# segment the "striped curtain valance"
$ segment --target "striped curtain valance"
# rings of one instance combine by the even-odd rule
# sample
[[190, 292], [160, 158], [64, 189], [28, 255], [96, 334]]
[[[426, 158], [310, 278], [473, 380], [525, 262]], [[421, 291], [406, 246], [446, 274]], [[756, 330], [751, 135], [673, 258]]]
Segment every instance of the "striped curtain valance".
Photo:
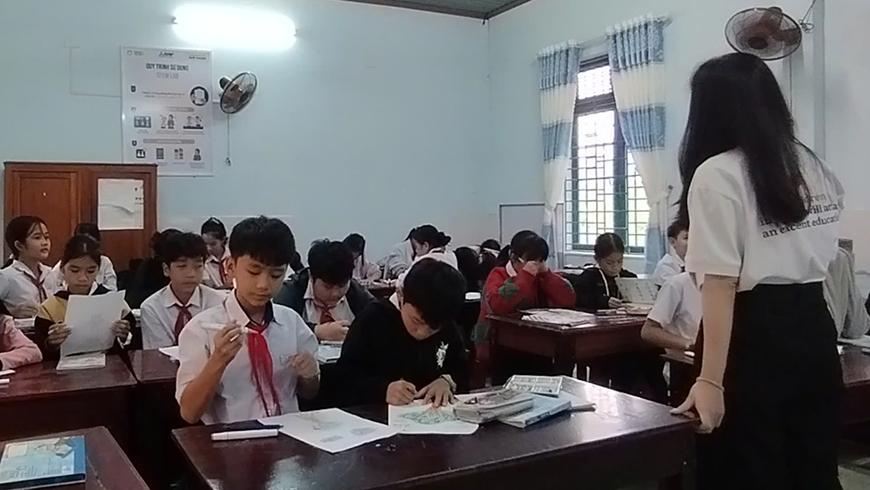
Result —
[[540, 70], [540, 79], [539, 90], [545, 90], [572, 83], [572, 78], [576, 79], [581, 60], [582, 50], [578, 43], [571, 41], [546, 48], [538, 54], [538, 62]]

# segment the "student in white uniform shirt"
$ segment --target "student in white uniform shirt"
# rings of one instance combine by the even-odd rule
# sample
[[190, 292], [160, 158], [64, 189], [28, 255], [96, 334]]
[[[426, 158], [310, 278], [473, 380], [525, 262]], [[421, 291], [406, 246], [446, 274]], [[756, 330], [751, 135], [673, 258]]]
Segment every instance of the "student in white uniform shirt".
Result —
[[200, 313], [183, 329], [179, 339], [179, 361], [176, 392], [182, 418], [190, 423], [225, 423], [274, 416], [298, 411], [297, 395], [306, 399], [314, 398], [319, 388], [319, 368], [316, 361], [317, 339], [298, 314], [286, 307], [273, 304], [271, 300], [280, 287], [295, 248], [295, 241], [289, 228], [281, 220], [262, 217], [244, 219], [234, 227], [230, 240], [231, 259], [227, 263], [237, 285], [222, 304]]
[[[111, 291], [117, 291], [117, 276], [112, 262], [109, 257], [105, 255], [101, 255], [99, 269], [95, 280], [97, 284], [102, 286]], [[98, 244], [101, 244], [101, 235], [98, 226], [92, 223], [81, 223], [76, 227], [74, 235], [87, 235], [94, 239]], [[63, 283], [60, 261], [53, 268], [54, 276], [58, 282], [58, 290], [67, 286]]]
[[353, 253], [354, 259], [353, 279], [363, 282], [377, 280], [381, 278], [381, 271], [377, 264], [370, 262], [366, 260], [365, 250], [366, 242], [364, 237], [356, 232], [347, 236], [343, 241], [350, 249]]
[[836, 251], [843, 190], [834, 176], [795, 136], [793, 118], [773, 74], [763, 61], [751, 55], [734, 53], [710, 60], [699, 67], [692, 80], [692, 97], [680, 163], [684, 188], [679, 215], [690, 217], [690, 244], [685, 264], [702, 289], [703, 328], [698, 340], [700, 373], [687, 398], [674, 413], [697, 411], [700, 421], [698, 448], [698, 489], [839, 489], [837, 458], [842, 375], [836, 344], [837, 332], [825, 302], [822, 283]]
[[683, 272], [669, 278], [662, 287], [641, 331], [642, 339], [660, 348], [682, 351], [693, 350], [701, 319], [701, 294], [690, 273]]
[[[424, 257], [428, 256], [449, 264], [458, 270], [458, 262], [454, 253], [446, 248], [452, 238], [441, 231], [432, 225], [428, 224], [416, 228], [411, 234], [411, 243], [414, 250], [414, 260], [412, 264], [416, 263]], [[442, 257], [432, 257], [439, 254]]]
[[216, 218], [211, 217], [201, 225], [201, 234], [207, 246], [208, 254], [205, 266], [204, 283], [208, 286], [217, 289], [224, 289], [233, 287], [232, 277], [227, 273], [226, 267], [226, 263], [231, 257], [230, 251], [227, 245], [227, 232], [223, 223]]
[[12, 254], [12, 262], [0, 271], [0, 299], [14, 318], [30, 318], [35, 317], [41, 304], [58, 290], [58, 285], [50, 268], [42, 263], [49, 258], [51, 243], [47, 226], [41, 218], [32, 216], [18, 216], [9, 221], [5, 230], [5, 241]]
[[380, 260], [377, 265], [383, 270], [382, 277], [387, 280], [392, 280], [396, 279], [409, 268], [413, 261], [415, 256], [414, 246], [412, 245], [411, 236], [415, 231], [412, 229], [405, 240], [393, 246], [388, 255]]
[[298, 313], [320, 341], [343, 341], [352, 322], [375, 298], [365, 288], [352, 278], [353, 264], [353, 255], [349, 247], [343, 242], [326, 240], [320, 240], [313, 243], [308, 253], [309, 268], [298, 273], [285, 282], [274, 299], [275, 303], [289, 307]]
[[181, 331], [192, 318], [204, 310], [220, 305], [227, 295], [201, 284], [203, 277], [204, 262], [207, 254], [205, 242], [200, 236], [193, 233], [180, 233], [167, 238], [162, 247], [163, 273], [169, 278], [170, 284], [146, 299], [141, 306], [141, 321], [144, 349], [153, 349], [176, 345]]
[[654, 271], [652, 278], [655, 285], [662, 287], [668, 279], [685, 271], [685, 259], [688, 243], [688, 228], [683, 221], [678, 219], [668, 227], [667, 233], [669, 245], [669, 251], [658, 263]]

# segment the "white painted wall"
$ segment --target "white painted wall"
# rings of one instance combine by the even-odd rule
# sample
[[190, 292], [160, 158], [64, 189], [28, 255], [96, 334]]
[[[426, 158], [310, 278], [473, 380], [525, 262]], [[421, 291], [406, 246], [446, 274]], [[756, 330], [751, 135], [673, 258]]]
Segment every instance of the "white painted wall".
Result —
[[[487, 156], [487, 141], [479, 135], [488, 122], [486, 66], [486, 29], [480, 21], [443, 15], [330, 0], [260, 0], [252, 1], [190, 0], [199, 3], [245, 4], [284, 12], [297, 23], [298, 39], [292, 50], [276, 53], [241, 52], [224, 49], [214, 51], [214, 77], [250, 69], [260, 77], [260, 88], [252, 103], [232, 120], [232, 168], [222, 164], [226, 146], [224, 116], [217, 110], [214, 134], [215, 176], [207, 178], [176, 177], [159, 179], [159, 225], [197, 227], [204, 218], [214, 214], [234, 222], [241, 216], [260, 213], [287, 217], [301, 244], [325, 236], [341, 239], [347, 232], [358, 231], [369, 237], [371, 256], [380, 255], [415, 225], [429, 221], [447, 230], [457, 242], [479, 241], [483, 218], [476, 194]], [[170, 24], [172, 12], [183, 0], [13, 0], [0, 2], [0, 90], [4, 95], [0, 132], [0, 160], [121, 161], [120, 45], [190, 47], [175, 37]]]
[[828, 0], [826, 11], [826, 94], [825, 103], [827, 114], [827, 160], [840, 178], [846, 190], [846, 210], [842, 226], [844, 235], [854, 239], [857, 268], [866, 271], [870, 268], [870, 193], [867, 189], [870, 179], [870, 153], [867, 149], [867, 142], [870, 135], [870, 68], [867, 55], [867, 47], [870, 42], [870, 3], [865, 0]]
[[[501, 202], [539, 202], [543, 200], [543, 175], [541, 168], [540, 114], [537, 85], [538, 70], [535, 55], [544, 47], [571, 39], [582, 42], [602, 36], [608, 26], [647, 13], [670, 16], [672, 20], [665, 33], [668, 96], [667, 113], [667, 153], [671, 158], [670, 173], [677, 197], [680, 189], [676, 160], [677, 152], [687, 114], [689, 98], [688, 84], [693, 70], [705, 59], [731, 51], [724, 38], [724, 25], [734, 12], [760, 4], [753, 0], [703, 1], [689, 0], [535, 0], [491, 20], [489, 36], [490, 103], [492, 116], [490, 139], [491, 155], [489, 171], [497, 185], [482, 187], [482, 207], [493, 213]], [[802, 50], [792, 58], [794, 109], [802, 139], [812, 146], [813, 132], [812, 73], [812, 42], [806, 39]], [[806, 0], [786, 0], [779, 3], [785, 11], [800, 18], [810, 4]], [[789, 80], [787, 66], [773, 62], [772, 67], [787, 88]], [[628, 266], [642, 271], [644, 262], [629, 259]], [[589, 257], [575, 257], [568, 262], [581, 264], [589, 261]]]

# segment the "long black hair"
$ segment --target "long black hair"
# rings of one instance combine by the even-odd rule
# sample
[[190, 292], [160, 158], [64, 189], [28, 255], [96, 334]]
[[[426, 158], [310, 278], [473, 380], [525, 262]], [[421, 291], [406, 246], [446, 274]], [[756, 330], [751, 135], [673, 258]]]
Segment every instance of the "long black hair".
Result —
[[745, 158], [749, 179], [753, 187], [759, 215], [763, 221], [778, 224], [792, 224], [805, 220], [809, 211], [809, 191], [800, 168], [800, 148], [810, 151], [795, 138], [793, 118], [774, 75], [760, 58], [749, 54], [733, 53], [709, 60], [698, 68], [691, 81], [692, 94], [689, 115], [680, 153], [680, 170], [683, 188], [680, 204], [680, 218], [688, 220], [687, 202], [689, 189], [696, 170], [707, 159], [733, 149], [741, 150]]

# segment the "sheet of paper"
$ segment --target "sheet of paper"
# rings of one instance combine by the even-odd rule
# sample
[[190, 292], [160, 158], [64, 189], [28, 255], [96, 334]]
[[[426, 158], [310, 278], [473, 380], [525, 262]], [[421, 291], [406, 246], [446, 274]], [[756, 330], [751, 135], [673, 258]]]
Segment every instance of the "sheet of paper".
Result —
[[342, 345], [328, 344], [321, 343], [318, 347], [316, 358], [320, 364], [331, 364], [337, 362], [341, 355]]
[[70, 296], [65, 317], [65, 322], [71, 330], [70, 335], [61, 345], [61, 357], [82, 353], [93, 352], [102, 352], [111, 348], [115, 340], [115, 336], [112, 331], [112, 325], [121, 318], [124, 294], [123, 290], [94, 296], [74, 295]]
[[426, 404], [418, 401], [406, 406], [388, 406], [388, 425], [403, 434], [442, 434], [465, 435], [473, 434], [478, 429], [478, 424], [458, 420], [454, 414], [452, 405], [435, 409], [431, 404]]
[[552, 309], [538, 309], [524, 310], [524, 320], [546, 323], [557, 325], [565, 325], [574, 326], [594, 323], [596, 319], [596, 315], [588, 313], [573, 310], [550, 308]]
[[615, 280], [621, 294], [625, 302], [637, 304], [654, 304], [656, 298], [658, 293], [658, 288], [655, 284], [652, 279], [628, 278], [616, 278]]
[[136, 179], [98, 179], [98, 227], [102, 230], [117, 230], [144, 229], [144, 181]]
[[74, 355], [63, 357], [59, 360], [56, 369], [59, 371], [102, 368], [105, 367], [106, 361], [106, 354], [101, 352], [99, 353], [94, 353]]
[[295, 413], [260, 419], [263, 424], [277, 424], [282, 426], [280, 432], [286, 435], [322, 450], [332, 453], [344, 451], [364, 444], [396, 435], [398, 431], [394, 428], [359, 417], [338, 409], [332, 408], [323, 410]]
[[173, 346], [169, 347], [158, 348], [159, 352], [169, 357], [174, 361], [178, 361], [179, 357], [179, 346]]
[[562, 380], [562, 376], [543, 376], [513, 375], [506, 384], [505, 388], [510, 390], [533, 393], [543, 395], [557, 396], [561, 390]]
[[866, 335], [857, 339], [849, 339], [841, 338], [837, 340], [841, 343], [852, 345], [864, 348], [870, 348], [870, 335]]

